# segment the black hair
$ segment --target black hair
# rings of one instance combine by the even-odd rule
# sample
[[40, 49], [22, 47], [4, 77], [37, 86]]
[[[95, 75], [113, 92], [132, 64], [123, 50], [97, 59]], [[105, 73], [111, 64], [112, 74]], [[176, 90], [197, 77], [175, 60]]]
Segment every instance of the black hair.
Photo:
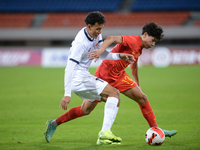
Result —
[[163, 31], [163, 29], [157, 24], [153, 22], [149, 22], [151, 23], [146, 23], [146, 24], [143, 28], [142, 33], [143, 35], [146, 31], [147, 32], [149, 36], [155, 37], [158, 41], [162, 40], [164, 36]]
[[95, 12], [91, 12], [86, 16], [85, 21], [86, 25], [91, 24], [91, 25], [95, 25], [96, 21], [98, 24], [105, 24], [106, 20], [105, 21], [105, 17], [101, 12], [97, 11], [93, 11]]

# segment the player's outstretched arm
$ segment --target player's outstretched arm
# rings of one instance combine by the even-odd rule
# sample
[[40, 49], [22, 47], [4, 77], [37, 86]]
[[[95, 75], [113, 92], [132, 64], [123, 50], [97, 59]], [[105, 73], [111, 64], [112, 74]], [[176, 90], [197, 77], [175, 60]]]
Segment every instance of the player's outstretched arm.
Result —
[[[100, 57], [101, 59], [110, 60], [117, 60], [122, 59], [129, 62], [130, 63], [136, 62], [135, 61], [135, 59], [133, 55], [132, 54], [122, 53], [113, 53], [106, 51], [104, 51], [102, 55]], [[93, 57], [91, 60], [94, 59]]]
[[102, 54], [103, 54], [107, 47], [111, 45], [112, 43], [116, 43], [121, 44], [122, 42], [122, 37], [120, 36], [108, 36], [104, 41], [100, 48], [100, 49], [95, 50], [90, 52], [88, 56], [89, 59], [91, 60], [95, 59], [95, 63], [99, 58]]
[[65, 91], [63, 99], [61, 100], [60, 107], [62, 107], [63, 110], [66, 110], [69, 102], [70, 102], [71, 96], [71, 87], [72, 77], [74, 70], [74, 69], [77, 64], [72, 58], [70, 58], [67, 63], [67, 65], [65, 69], [64, 83], [65, 87], [64, 86]]

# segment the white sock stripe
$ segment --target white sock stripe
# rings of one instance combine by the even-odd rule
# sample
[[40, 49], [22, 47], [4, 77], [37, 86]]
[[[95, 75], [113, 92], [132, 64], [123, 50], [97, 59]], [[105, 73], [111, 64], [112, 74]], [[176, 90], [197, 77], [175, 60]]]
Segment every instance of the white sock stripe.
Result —
[[56, 121], [56, 120], [57, 119], [53, 120], [52, 121], [53, 126], [57, 127], [58, 125]]

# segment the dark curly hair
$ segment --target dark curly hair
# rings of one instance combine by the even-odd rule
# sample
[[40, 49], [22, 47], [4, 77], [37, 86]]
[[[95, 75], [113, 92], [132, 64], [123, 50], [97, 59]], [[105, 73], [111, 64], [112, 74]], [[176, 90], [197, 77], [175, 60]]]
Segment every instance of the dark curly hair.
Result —
[[106, 20], [105, 21], [105, 17], [101, 12], [97, 11], [93, 11], [95, 12], [91, 12], [86, 16], [85, 21], [86, 25], [91, 24], [91, 25], [95, 25], [96, 21], [98, 24], [105, 24]]
[[142, 33], [143, 35], [146, 31], [147, 32], [149, 36], [155, 37], [158, 41], [162, 40], [164, 36], [163, 31], [163, 29], [157, 24], [153, 22], [149, 22], [151, 23], [146, 23], [146, 24], [143, 28]]

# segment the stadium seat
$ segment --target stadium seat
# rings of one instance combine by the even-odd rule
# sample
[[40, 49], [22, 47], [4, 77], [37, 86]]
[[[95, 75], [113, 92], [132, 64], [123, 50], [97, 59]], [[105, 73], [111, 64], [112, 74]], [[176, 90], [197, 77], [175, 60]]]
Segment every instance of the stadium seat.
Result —
[[47, 16], [47, 17], [42, 26], [44, 28], [48, 28], [61, 27], [59, 28], [66, 27], [80, 27], [85, 25], [84, 21], [85, 17], [88, 14], [86, 13], [49, 13]]
[[30, 13], [26, 14], [16, 13], [0, 13], [0, 28], [29, 28], [33, 20], [34, 16], [34, 14]]

